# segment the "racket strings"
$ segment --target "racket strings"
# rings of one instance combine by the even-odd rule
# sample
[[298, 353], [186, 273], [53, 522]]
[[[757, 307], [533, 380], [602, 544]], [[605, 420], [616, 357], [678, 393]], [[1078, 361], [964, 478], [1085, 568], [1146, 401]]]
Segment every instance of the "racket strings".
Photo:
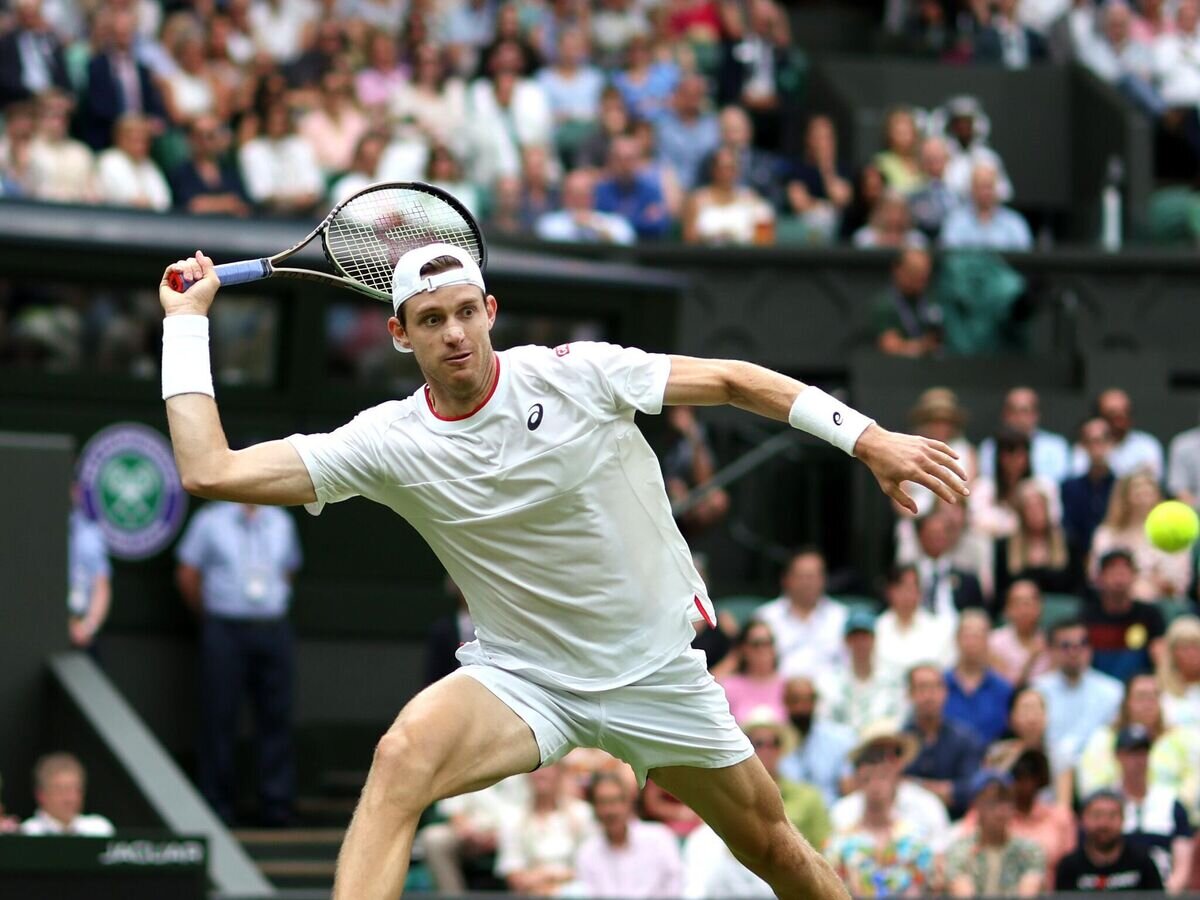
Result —
[[400, 257], [409, 250], [432, 243], [448, 243], [466, 250], [478, 261], [481, 256], [478, 233], [454, 207], [434, 195], [403, 188], [387, 188], [363, 193], [347, 202], [328, 223], [324, 238], [329, 256], [345, 275], [376, 291], [390, 295], [393, 272]]

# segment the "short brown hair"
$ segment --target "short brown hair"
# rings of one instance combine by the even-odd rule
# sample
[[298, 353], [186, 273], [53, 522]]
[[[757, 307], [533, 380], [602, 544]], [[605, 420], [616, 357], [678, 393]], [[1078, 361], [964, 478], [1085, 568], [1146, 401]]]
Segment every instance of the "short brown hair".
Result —
[[[419, 271], [418, 277], [422, 279], [428, 278], [450, 270], [462, 268], [461, 262], [452, 255], [443, 255], [434, 258], [425, 263]], [[402, 327], [406, 327], [405, 304], [401, 304], [397, 312], [397, 316]]]
[[34, 785], [35, 789], [41, 789], [57, 774], [64, 771], [73, 771], [78, 773], [81, 779], [86, 779], [84, 767], [76, 757], [70, 753], [60, 752], [45, 755], [39, 758], [35, 765], [33, 772]]

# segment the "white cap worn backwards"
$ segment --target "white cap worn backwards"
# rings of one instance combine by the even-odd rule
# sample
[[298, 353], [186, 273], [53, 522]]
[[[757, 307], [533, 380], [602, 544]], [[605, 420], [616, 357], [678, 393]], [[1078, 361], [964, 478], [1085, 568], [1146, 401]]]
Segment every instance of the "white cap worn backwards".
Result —
[[[462, 284], [473, 284], [486, 292], [482, 274], [478, 265], [470, 252], [454, 245], [445, 243], [434, 243], [407, 251], [400, 257], [394, 272], [392, 285], [393, 312], [398, 315], [399, 308], [407, 300], [421, 292], [431, 292], [447, 285]], [[424, 278], [419, 275], [422, 268], [432, 260], [442, 256], [451, 256], [460, 263], [461, 268], [455, 268]], [[405, 348], [393, 337], [394, 347], [401, 352], [412, 352]]]

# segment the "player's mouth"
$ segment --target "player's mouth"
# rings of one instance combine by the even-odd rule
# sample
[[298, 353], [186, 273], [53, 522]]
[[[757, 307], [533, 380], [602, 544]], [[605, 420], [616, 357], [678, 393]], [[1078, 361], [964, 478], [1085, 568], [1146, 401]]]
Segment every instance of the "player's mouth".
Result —
[[445, 362], [454, 366], [460, 366], [466, 364], [472, 356], [471, 351], [465, 351], [445, 357]]

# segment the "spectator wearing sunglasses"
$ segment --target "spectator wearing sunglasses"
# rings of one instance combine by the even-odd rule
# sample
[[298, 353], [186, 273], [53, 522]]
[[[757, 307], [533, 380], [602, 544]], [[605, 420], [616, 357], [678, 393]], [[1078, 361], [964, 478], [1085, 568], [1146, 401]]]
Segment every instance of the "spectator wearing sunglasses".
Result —
[[1033, 684], [1046, 699], [1048, 716], [1047, 743], [1051, 756], [1066, 764], [1074, 765], [1093, 732], [1111, 722], [1118, 713], [1123, 692], [1121, 682], [1092, 668], [1092, 656], [1086, 624], [1075, 617], [1056, 623], [1050, 630], [1052, 670], [1036, 679]]

